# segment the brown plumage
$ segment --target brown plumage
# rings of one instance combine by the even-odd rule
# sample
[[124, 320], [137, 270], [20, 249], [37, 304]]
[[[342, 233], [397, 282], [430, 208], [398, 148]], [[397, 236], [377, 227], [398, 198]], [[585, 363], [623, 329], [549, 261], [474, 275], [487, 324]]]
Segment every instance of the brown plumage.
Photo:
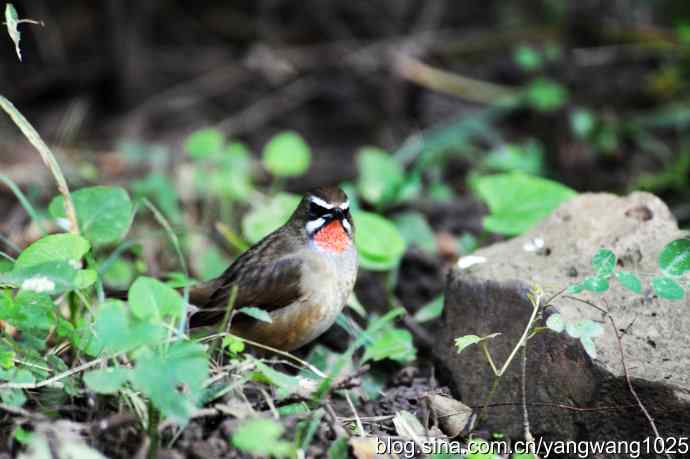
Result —
[[[250, 306], [263, 309], [271, 315], [273, 323], [260, 322], [246, 315], [238, 314], [233, 317], [231, 333], [280, 349], [291, 350], [315, 338], [331, 325], [347, 300], [353, 288], [357, 270], [357, 256], [353, 240], [354, 228], [345, 192], [335, 187], [315, 189], [306, 194], [287, 223], [268, 235], [237, 258], [221, 276], [192, 290], [189, 302], [201, 309], [190, 317], [191, 327], [218, 324], [224, 318], [232, 290], [236, 286], [235, 310]], [[328, 230], [328, 238], [323, 237]]]

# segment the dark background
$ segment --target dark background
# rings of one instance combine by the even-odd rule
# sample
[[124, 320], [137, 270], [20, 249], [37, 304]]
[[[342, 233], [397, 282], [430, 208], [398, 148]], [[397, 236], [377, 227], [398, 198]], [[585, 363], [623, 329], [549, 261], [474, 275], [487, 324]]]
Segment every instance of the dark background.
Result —
[[[687, 116], [689, 55], [685, 32], [690, 16], [690, 5], [683, 1], [489, 1], [477, 2], [404, 0], [214, 1], [14, 1], [20, 16], [44, 21], [45, 27], [21, 24], [23, 62], [18, 62], [8, 37], [0, 47], [0, 92], [12, 100], [55, 148], [71, 181], [90, 180], [80, 169], [89, 161], [100, 172], [99, 181], [114, 181], [133, 173], [108, 157], [125, 140], [162, 143], [178, 159], [183, 138], [195, 128], [218, 125], [230, 136], [248, 142], [257, 154], [271, 134], [287, 128], [298, 130], [314, 149], [314, 165], [306, 178], [289, 182], [288, 188], [297, 192], [316, 184], [337, 182], [356, 175], [353, 156], [361, 145], [375, 145], [394, 151], [415, 133], [459, 117], [471, 117], [486, 105], [416, 84], [400, 70], [399, 57], [405, 55], [444, 71], [517, 89], [534, 77], [519, 67], [513, 55], [523, 45], [539, 50], [555, 44], [561, 56], [539, 71], [568, 89], [568, 101], [561, 109], [547, 113], [519, 109], [496, 124], [504, 142], [535, 138], [544, 147], [548, 175], [578, 189], [623, 192], [640, 187], [639, 176], [667, 172], [681, 155], [686, 155], [687, 120], [653, 129], [653, 140], [644, 145], [623, 128], [604, 155], [596, 147], [573, 137], [568, 120], [575, 107], [585, 107], [613, 124], [637, 117], [653, 117], [669, 106]], [[0, 121], [0, 168], [19, 184], [40, 189], [49, 183], [39, 162], [13, 125]], [[686, 169], [650, 189], [667, 200], [682, 223], [690, 220]], [[470, 152], [464, 151], [444, 166], [445, 176], [462, 197], [465, 189], [464, 178], [474, 161], [494, 145], [480, 144]]]

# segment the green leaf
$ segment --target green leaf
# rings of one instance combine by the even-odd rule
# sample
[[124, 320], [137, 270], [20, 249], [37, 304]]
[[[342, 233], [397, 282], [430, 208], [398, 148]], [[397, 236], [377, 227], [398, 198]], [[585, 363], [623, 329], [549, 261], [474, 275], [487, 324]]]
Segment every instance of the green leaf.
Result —
[[437, 247], [434, 233], [423, 214], [416, 212], [405, 212], [394, 217], [394, 222], [398, 230], [408, 246], [414, 245], [426, 252], [432, 254], [436, 254]]
[[523, 70], [528, 71], [532, 71], [537, 70], [542, 67], [543, 61], [541, 54], [531, 47], [525, 45], [521, 45], [517, 50], [514, 55], [514, 60]]
[[595, 125], [595, 119], [591, 111], [584, 109], [577, 109], [570, 114], [570, 124], [572, 132], [580, 139], [586, 139], [593, 132]]
[[99, 306], [96, 316], [93, 335], [88, 337], [85, 349], [92, 355], [96, 355], [101, 352], [114, 353], [132, 350], [143, 345], [158, 343], [165, 335], [165, 330], [162, 326], [147, 322], [133, 321], [129, 316], [123, 302], [116, 300], [108, 300]]
[[561, 314], [559, 313], [555, 313], [550, 315], [546, 321], [546, 326], [551, 330], [557, 333], [559, 333], [563, 331], [565, 327], [565, 323]]
[[581, 284], [582, 288], [589, 291], [596, 292], [603, 292], [609, 289], [609, 283], [608, 278], [598, 276], [591, 276], [584, 279]]
[[659, 266], [663, 274], [667, 276], [680, 276], [690, 271], [690, 240], [686, 239], [677, 239], [667, 244], [662, 250], [659, 256]]
[[196, 130], [185, 140], [184, 147], [188, 154], [193, 158], [200, 159], [219, 153], [223, 147], [225, 141], [223, 135], [219, 130], [211, 128]]
[[357, 186], [359, 192], [364, 199], [375, 206], [382, 206], [394, 201], [396, 199], [399, 188], [402, 184], [404, 179], [404, 173], [401, 165], [390, 155], [386, 151], [372, 147], [366, 147], [361, 149], [358, 155], [357, 160], [359, 175]]
[[234, 201], [234, 200], [247, 201], [253, 189], [252, 181], [253, 171], [253, 163], [250, 151], [245, 144], [238, 142], [232, 142], [225, 147], [222, 152], [195, 168], [195, 182], [197, 187], [204, 192], [220, 197], [225, 200]]
[[572, 284], [567, 288], [567, 292], [570, 293], [576, 294], [582, 292], [584, 289], [583, 282], [579, 282], [577, 283]]
[[10, 272], [6, 273], [0, 273], [0, 286], [7, 286], [41, 293], [56, 294], [75, 289], [80, 287], [78, 276], [78, 271], [71, 262], [63, 261], [58, 261], [34, 265], [24, 269], [14, 269]]
[[599, 336], [603, 333], [603, 327], [598, 323], [588, 319], [583, 319], [575, 322], [566, 324], [566, 331], [568, 335], [574, 338], [591, 338]]
[[14, 439], [21, 444], [25, 445], [29, 444], [32, 438], [33, 432], [28, 431], [24, 429], [19, 425], [14, 432]]
[[[3, 403], [12, 406], [22, 406], [27, 400], [23, 391], [19, 389], [0, 389], [0, 396]], [[35, 378], [27, 369], [16, 369], [16, 368], [9, 371], [6, 376], [2, 378], [7, 380], [9, 382], [17, 384], [31, 384], [35, 383]]]
[[488, 206], [491, 214], [484, 219], [484, 227], [488, 230], [499, 234], [514, 235], [520, 234], [526, 231], [549, 214], [561, 204], [576, 195], [575, 191], [558, 183], [545, 179], [516, 172], [509, 174], [503, 174], [478, 177], [476, 184], [476, 190], [479, 196]]
[[285, 429], [280, 423], [271, 419], [255, 418], [243, 422], [232, 435], [232, 442], [234, 446], [244, 452], [257, 456], [287, 457], [293, 454], [294, 448], [291, 443], [280, 439]]
[[535, 455], [530, 453], [514, 453], [511, 455], [511, 459], [537, 459]]
[[98, 274], [97, 271], [90, 269], [83, 269], [76, 272], [75, 285], [75, 290], [82, 290], [87, 288], [95, 284], [98, 278]]
[[199, 258], [198, 262], [198, 270], [200, 278], [204, 281], [208, 281], [214, 279], [222, 274], [230, 264], [231, 260], [222, 253], [216, 246], [211, 243], [205, 249]]
[[593, 268], [597, 271], [597, 276], [606, 276], [612, 274], [615, 269], [617, 259], [615, 255], [611, 250], [605, 249], [599, 249], [592, 259], [592, 264]]
[[166, 316], [177, 318], [181, 317], [184, 311], [183, 300], [180, 294], [174, 289], [168, 285], [156, 279], [143, 276], [137, 279], [130, 288], [128, 294], [128, 300], [131, 310], [136, 317], [140, 319], [155, 319], [159, 320]]
[[126, 368], [116, 367], [109, 367], [90, 371], [84, 374], [83, 379], [88, 388], [97, 393], [104, 394], [114, 394], [120, 389], [129, 378], [130, 374], [130, 370]]
[[464, 349], [473, 344], [476, 344], [482, 341], [482, 338], [476, 335], [467, 335], [456, 338], [454, 342], [458, 353], [461, 353]]
[[562, 107], [567, 100], [568, 94], [567, 90], [560, 84], [552, 80], [544, 78], [537, 78], [528, 85], [526, 93], [526, 98], [527, 102], [530, 106], [538, 111], [544, 112], [548, 112], [556, 110]]
[[413, 318], [416, 322], [421, 323], [429, 321], [440, 317], [443, 311], [444, 307], [444, 295], [440, 295], [421, 308], [414, 314]]
[[48, 331], [55, 325], [57, 320], [56, 311], [57, 308], [49, 295], [26, 290], [21, 290], [14, 299], [16, 308], [15, 313], [8, 321], [21, 330], [25, 332], [31, 329]]
[[[72, 193], [80, 229], [83, 236], [96, 246], [117, 242], [124, 236], [128, 230], [132, 216], [132, 204], [128, 194], [123, 188], [117, 187], [96, 186], [94, 187], [84, 188]], [[63, 196], [57, 196], [52, 201], [49, 208], [51, 215], [55, 218], [65, 218], [64, 209], [64, 200]]]
[[160, 348], [155, 352], [151, 351], [138, 355], [131, 379], [133, 386], [149, 398], [165, 417], [169, 418], [178, 423], [185, 424], [196, 408], [203, 394], [203, 387], [208, 374], [208, 358], [204, 347], [197, 343], [186, 341], [178, 341], [171, 344], [166, 351]]
[[360, 266], [370, 270], [388, 270], [397, 266], [406, 249], [405, 241], [393, 223], [383, 217], [373, 213], [362, 211], [357, 211], [352, 213], [356, 228], [355, 242], [358, 250]]
[[637, 276], [632, 273], [625, 271], [616, 271], [616, 277], [620, 284], [626, 288], [634, 292], [639, 294], [642, 290], [642, 285], [640, 280]]
[[289, 375], [273, 369], [262, 362], [257, 360], [256, 362], [256, 370], [252, 375], [253, 380], [267, 383], [279, 388], [279, 398], [284, 398], [292, 394], [300, 389], [300, 381], [297, 377]]
[[17, 11], [11, 3], [7, 3], [5, 11], [5, 23], [7, 30], [8, 34], [13, 42], [15, 46], [15, 50], [18, 58], [21, 63], [22, 60], [21, 50], [19, 44], [21, 37], [21, 35], [18, 29], [18, 26], [21, 21], [19, 20]]
[[14, 367], [14, 359], [16, 354], [12, 351], [0, 351], [0, 367], [7, 369]]
[[297, 195], [280, 192], [266, 203], [254, 208], [243, 217], [242, 222], [242, 229], [244, 235], [251, 244], [255, 243], [288, 221], [288, 220], [300, 202], [301, 198]]
[[15, 269], [24, 269], [45, 263], [63, 261], [72, 263], [77, 270], [80, 266], [79, 261], [90, 248], [89, 242], [81, 236], [73, 234], [53, 234], [41, 238], [24, 249], [17, 259], [15, 265]]
[[133, 263], [128, 260], [121, 258], [117, 258], [108, 265], [107, 268], [103, 274], [103, 281], [110, 286], [117, 289], [125, 289], [132, 284], [135, 274], [135, 267]]
[[683, 288], [674, 280], [670, 278], [662, 276], [657, 276], [652, 279], [651, 284], [659, 297], [670, 300], [679, 300], [683, 298], [684, 294]]
[[328, 459], [348, 459], [349, 455], [348, 453], [349, 449], [348, 442], [346, 438], [341, 437], [332, 442], [327, 452], [328, 456]]
[[413, 343], [413, 338], [409, 330], [390, 327], [375, 336], [372, 343], [366, 345], [362, 363], [366, 362], [369, 360], [380, 361], [384, 359], [388, 359], [403, 363], [412, 362], [416, 357], [416, 350]]
[[275, 135], [265, 146], [263, 152], [263, 161], [265, 168], [275, 176], [284, 177], [290, 177], [299, 176], [303, 174], [308, 170], [311, 159], [311, 152], [309, 147], [302, 137], [296, 132], [292, 131], [287, 131]]
[[225, 336], [222, 342], [223, 348], [225, 348], [231, 355], [235, 355], [240, 353], [245, 350], [245, 343], [239, 338], [233, 335]]
[[523, 145], [513, 144], [505, 144], [490, 152], [482, 161], [482, 165], [486, 168], [499, 172], [522, 172], [528, 174], [537, 175], [541, 175], [544, 165], [544, 154], [541, 146], [536, 140], [531, 140]]
[[172, 222], [176, 224], [180, 223], [182, 216], [182, 211], [180, 207], [180, 198], [175, 184], [167, 175], [157, 172], [152, 172], [142, 180], [138, 180], [131, 182], [131, 188], [136, 198], [148, 197], [163, 214]]
[[266, 310], [256, 307], [242, 307], [237, 310], [238, 313], [241, 313], [263, 322], [270, 323], [273, 321], [270, 315]]

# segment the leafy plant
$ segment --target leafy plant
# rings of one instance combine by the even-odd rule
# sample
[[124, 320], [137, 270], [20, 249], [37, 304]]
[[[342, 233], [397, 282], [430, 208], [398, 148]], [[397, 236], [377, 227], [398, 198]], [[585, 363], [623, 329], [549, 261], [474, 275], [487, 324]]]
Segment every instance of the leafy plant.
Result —
[[5, 10], [5, 24], [9, 35], [15, 46], [15, 50], [19, 61], [22, 61], [22, 56], [19, 42], [20, 44], [21, 35], [18, 29], [19, 24], [26, 23], [42, 25], [44, 24], [41, 22], [29, 19], [19, 19], [18, 14], [15, 8], [11, 3], [7, 3]]
[[291, 457], [294, 453], [294, 448], [291, 443], [280, 439], [284, 432], [284, 427], [274, 420], [261, 418], [257, 418], [248, 420], [241, 424], [235, 431], [232, 436], [232, 442], [235, 447], [247, 453], [258, 455], [276, 457]]
[[400, 164], [391, 156], [383, 150], [371, 147], [362, 148], [357, 156], [358, 168], [360, 172], [357, 184], [358, 191], [363, 198], [365, 200], [376, 207], [381, 208], [396, 201], [398, 193], [404, 181], [404, 172]]
[[558, 183], [542, 178], [530, 176], [522, 173], [515, 172], [508, 174], [492, 175], [477, 178], [474, 187], [479, 197], [488, 205], [491, 214], [484, 219], [484, 227], [488, 230], [499, 234], [514, 235], [523, 233], [550, 213], [562, 203], [577, 194], [572, 190]]
[[[87, 239], [95, 246], [99, 246], [117, 242], [123, 238], [128, 231], [132, 217], [132, 204], [128, 194], [123, 188], [115, 187], [96, 186], [82, 189], [72, 193], [80, 230]], [[53, 199], [49, 207], [51, 215], [62, 222], [64, 227], [69, 230], [69, 223], [65, 220], [64, 199], [61, 195]]]
[[308, 170], [311, 159], [311, 152], [309, 147], [302, 137], [298, 133], [291, 131], [276, 134], [265, 146], [263, 152], [263, 163], [267, 170], [277, 177], [291, 177], [303, 175]]
[[388, 270], [396, 267], [405, 251], [406, 245], [404, 240], [393, 223], [377, 214], [363, 211], [352, 212], [357, 230], [355, 238], [359, 255], [359, 262], [363, 268], [371, 270]]

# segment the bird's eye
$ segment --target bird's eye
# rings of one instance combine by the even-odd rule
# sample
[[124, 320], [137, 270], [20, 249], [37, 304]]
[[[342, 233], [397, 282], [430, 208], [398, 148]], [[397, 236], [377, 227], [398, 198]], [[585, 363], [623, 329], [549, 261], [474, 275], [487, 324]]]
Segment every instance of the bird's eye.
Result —
[[315, 219], [319, 218], [329, 211], [328, 210], [321, 206], [317, 204], [312, 202], [309, 206], [309, 218], [311, 219]]

